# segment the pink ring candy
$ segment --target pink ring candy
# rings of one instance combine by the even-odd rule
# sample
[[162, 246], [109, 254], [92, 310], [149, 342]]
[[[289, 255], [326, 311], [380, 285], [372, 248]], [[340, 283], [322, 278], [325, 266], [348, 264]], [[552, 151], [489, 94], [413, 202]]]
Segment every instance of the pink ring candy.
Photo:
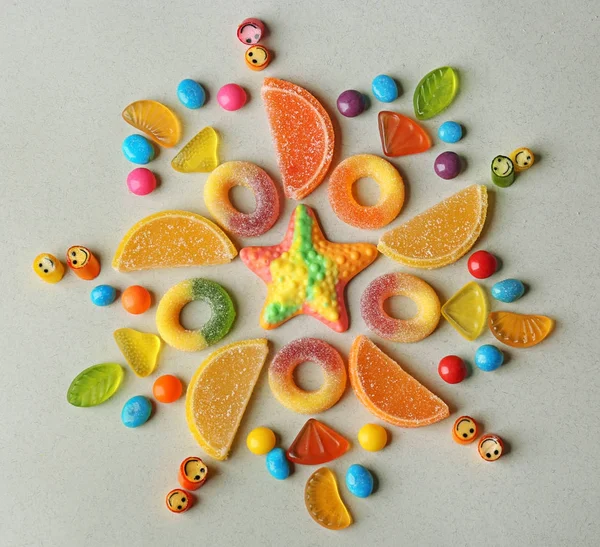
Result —
[[[255, 237], [263, 234], [271, 228], [278, 218], [280, 208], [277, 190], [272, 180], [266, 172], [258, 166], [250, 162], [232, 161], [222, 164], [212, 171], [204, 187], [204, 197], [205, 203], [211, 214], [223, 228], [234, 234], [244, 237]], [[234, 208], [229, 198], [229, 190], [235, 186], [242, 186], [252, 191], [255, 197], [256, 207], [252, 213], [243, 213]]]

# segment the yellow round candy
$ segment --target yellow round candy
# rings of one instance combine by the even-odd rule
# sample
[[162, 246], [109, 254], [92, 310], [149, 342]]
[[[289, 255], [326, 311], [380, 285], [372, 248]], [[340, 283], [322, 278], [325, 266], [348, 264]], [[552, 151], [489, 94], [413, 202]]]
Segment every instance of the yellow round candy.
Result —
[[247, 435], [246, 443], [249, 450], [256, 455], [265, 455], [275, 447], [276, 439], [274, 432], [270, 429], [262, 426], [254, 429]]
[[359, 430], [358, 437], [359, 444], [366, 450], [374, 452], [383, 449], [387, 443], [387, 432], [383, 427], [377, 424], [366, 424]]

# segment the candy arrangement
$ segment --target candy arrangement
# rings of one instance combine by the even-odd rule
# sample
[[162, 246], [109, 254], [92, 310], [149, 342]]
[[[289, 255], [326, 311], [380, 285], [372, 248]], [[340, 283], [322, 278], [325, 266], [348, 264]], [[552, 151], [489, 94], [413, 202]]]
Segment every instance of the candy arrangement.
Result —
[[[363, 333], [354, 338], [346, 363], [337, 348], [318, 338], [295, 338], [271, 355], [267, 338], [229, 341], [206, 356], [186, 387], [175, 375], [163, 374], [153, 381], [153, 398], [161, 404], [172, 404], [184, 395], [188, 429], [207, 456], [220, 461], [227, 459], [262, 369], [268, 367], [268, 383], [273, 396], [286, 410], [310, 416], [326, 412], [340, 400], [349, 385], [360, 403], [379, 420], [393, 427], [422, 428], [450, 417], [450, 407]], [[439, 269], [456, 262], [471, 251], [480, 236], [488, 214], [488, 186], [474, 184], [454, 192], [434, 206], [387, 229], [376, 244], [364, 242], [336, 243], [325, 238], [315, 211], [301, 202], [296, 206], [280, 244], [242, 247], [238, 254], [245, 266], [266, 284], [266, 297], [257, 322], [266, 332], [304, 313], [340, 334], [351, 324], [344, 292], [346, 285], [381, 255], [409, 269]], [[164, 210], [138, 220], [120, 240], [112, 262], [113, 269], [124, 274], [148, 269], [202, 267], [232, 262], [239, 252], [227, 234], [248, 239], [266, 234], [276, 223], [282, 210], [276, 182], [259, 165], [246, 161], [219, 161], [219, 142], [224, 137], [209, 125], [199, 131], [172, 156], [171, 167], [179, 173], [209, 173], [203, 189], [204, 202], [214, 221], [189, 211]], [[345, 224], [368, 231], [394, 224], [404, 205], [405, 182], [393, 163], [375, 154], [357, 154], [332, 165], [337, 135], [327, 110], [309, 91], [287, 80], [266, 77], [261, 90], [285, 198], [301, 201], [328, 177], [327, 193], [332, 211]], [[552, 332], [554, 321], [546, 316], [493, 310], [483, 285], [472, 279], [442, 304], [435, 288], [415, 274], [393, 271], [370, 280], [360, 299], [360, 315], [373, 336], [398, 343], [419, 343], [432, 334], [443, 317], [465, 339], [473, 343], [487, 328], [499, 343], [516, 350], [540, 344]], [[147, 378], [157, 371], [163, 342], [179, 351], [197, 352], [218, 344], [236, 329], [235, 280], [192, 277], [179, 282], [156, 298], [156, 334], [123, 327], [112, 334], [124, 360], [138, 378]], [[413, 97], [414, 117], [386, 109], [376, 116], [382, 152], [388, 159], [422, 153], [435, 146], [425, 122], [451, 107], [459, 89], [459, 72], [448, 66], [432, 70], [417, 83]], [[330, 424], [310, 417], [287, 449], [278, 445], [276, 432], [261, 424], [248, 433], [245, 444], [251, 453], [265, 458], [266, 473], [281, 482], [296, 472], [295, 466], [322, 466], [353, 451], [351, 443]], [[125, 107], [121, 117], [137, 131], [122, 142], [123, 157], [135, 165], [150, 165], [159, 146], [169, 149], [179, 145], [183, 127], [175, 111], [155, 100], [138, 100]], [[353, 519], [331, 468], [321, 467], [309, 475], [303, 495], [307, 512], [320, 526], [337, 531], [352, 525]], [[67, 401], [77, 407], [91, 407], [109, 400], [120, 388], [126, 369], [117, 363], [101, 363], [80, 371], [67, 390]], [[196, 455], [183, 459], [177, 474], [179, 486], [166, 494], [165, 505], [171, 513], [185, 513], [196, 503], [195, 493], [208, 478], [208, 466]], [[507, 452], [502, 438], [490, 432], [480, 437], [482, 426], [465, 414], [453, 422], [451, 437], [459, 445], [475, 444], [482, 460], [494, 462]], [[246, 48], [244, 62], [251, 71], [262, 71], [273, 62], [273, 54], [263, 44], [267, 26], [252, 17], [238, 25], [236, 37]], [[501, 190], [510, 187], [535, 161], [534, 152], [523, 147], [491, 160], [491, 182]], [[81, 280], [95, 280], [101, 273], [101, 262], [87, 246], [75, 245], [66, 250], [67, 268]], [[342, 485], [358, 499], [372, 496], [376, 482], [372, 472], [361, 464], [349, 465]], [[153, 415], [153, 400], [136, 394], [122, 406], [121, 421], [128, 428], [142, 427]], [[119, 294], [122, 307], [134, 317], [150, 310], [155, 295], [144, 286], [129, 285]], [[56, 256], [43, 252], [33, 260], [33, 270], [45, 283], [58, 284], [68, 270]], [[368, 423], [356, 433], [359, 447], [374, 454], [389, 445], [388, 430], [379, 423]], [[499, 268], [498, 258], [480, 249], [469, 256], [465, 270], [476, 280], [491, 278]], [[204, 85], [186, 78], [177, 85], [176, 96], [186, 109], [202, 109], [208, 97]], [[249, 96], [240, 85], [229, 82], [219, 88], [215, 98], [227, 115], [245, 106]], [[523, 297], [527, 287], [517, 278], [497, 280], [489, 292], [493, 300], [509, 305]], [[338, 113], [350, 119], [365, 113], [369, 102], [360, 92], [349, 88], [336, 97]], [[142, 197], [156, 190], [156, 175], [146, 167], [134, 167], [125, 180], [130, 193]], [[460, 384], [468, 377], [464, 358], [447, 354], [437, 364], [440, 378], [448, 384]], [[490, 373], [500, 368], [506, 356], [496, 345], [484, 344], [475, 349], [472, 360], [479, 370]], [[293, 377], [296, 367], [310, 360], [323, 370], [324, 383], [313, 392], [300, 388]], [[208, 304], [211, 318], [197, 330], [184, 329], [179, 318], [184, 307], [195, 300]], [[435, 157], [434, 172], [443, 180], [452, 180], [464, 170], [459, 154], [448, 149]], [[370, 83], [374, 98], [388, 107], [400, 96], [397, 82], [383, 73]], [[355, 182], [364, 177], [372, 178], [380, 188], [379, 202], [371, 206], [361, 205], [352, 193]], [[394, 296], [406, 296], [416, 304], [417, 312], [410, 320], [390, 317], [384, 303]], [[230, 202], [229, 191], [239, 185], [253, 193], [257, 207], [250, 213], [242, 213]], [[119, 298], [117, 288], [103, 284], [91, 288], [90, 299], [94, 306], [109, 307]], [[440, 141], [450, 145], [463, 139], [463, 125], [449, 119], [436, 132]]]

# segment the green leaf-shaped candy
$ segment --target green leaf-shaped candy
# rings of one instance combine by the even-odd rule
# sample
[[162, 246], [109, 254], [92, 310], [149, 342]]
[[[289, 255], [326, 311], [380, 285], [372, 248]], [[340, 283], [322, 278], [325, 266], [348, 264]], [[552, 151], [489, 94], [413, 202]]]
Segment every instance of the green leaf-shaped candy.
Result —
[[70, 386], [67, 393], [67, 399], [70, 404], [80, 407], [87, 407], [99, 405], [109, 399], [119, 389], [123, 376], [123, 369], [119, 364], [111, 363], [103, 363], [87, 368], [75, 377]]
[[415, 90], [413, 101], [414, 109], [416, 117], [420, 120], [424, 120], [432, 118], [444, 110], [453, 102], [459, 87], [459, 80], [457, 72], [452, 67], [441, 67], [430, 72], [422, 78]]

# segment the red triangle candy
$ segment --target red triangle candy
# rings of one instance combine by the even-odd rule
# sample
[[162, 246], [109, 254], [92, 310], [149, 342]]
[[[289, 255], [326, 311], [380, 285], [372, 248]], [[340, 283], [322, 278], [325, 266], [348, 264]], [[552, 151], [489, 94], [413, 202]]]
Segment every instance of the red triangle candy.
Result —
[[287, 451], [287, 458], [294, 463], [305, 465], [319, 465], [333, 460], [341, 456], [349, 450], [351, 444], [344, 437], [323, 423], [315, 419], [309, 419], [303, 427]]
[[381, 111], [378, 116], [379, 129], [382, 146], [385, 155], [389, 157], [394, 157], [424, 152], [430, 148], [432, 143], [429, 137], [423, 128], [415, 121], [403, 115], [394, 112], [386, 111]]

